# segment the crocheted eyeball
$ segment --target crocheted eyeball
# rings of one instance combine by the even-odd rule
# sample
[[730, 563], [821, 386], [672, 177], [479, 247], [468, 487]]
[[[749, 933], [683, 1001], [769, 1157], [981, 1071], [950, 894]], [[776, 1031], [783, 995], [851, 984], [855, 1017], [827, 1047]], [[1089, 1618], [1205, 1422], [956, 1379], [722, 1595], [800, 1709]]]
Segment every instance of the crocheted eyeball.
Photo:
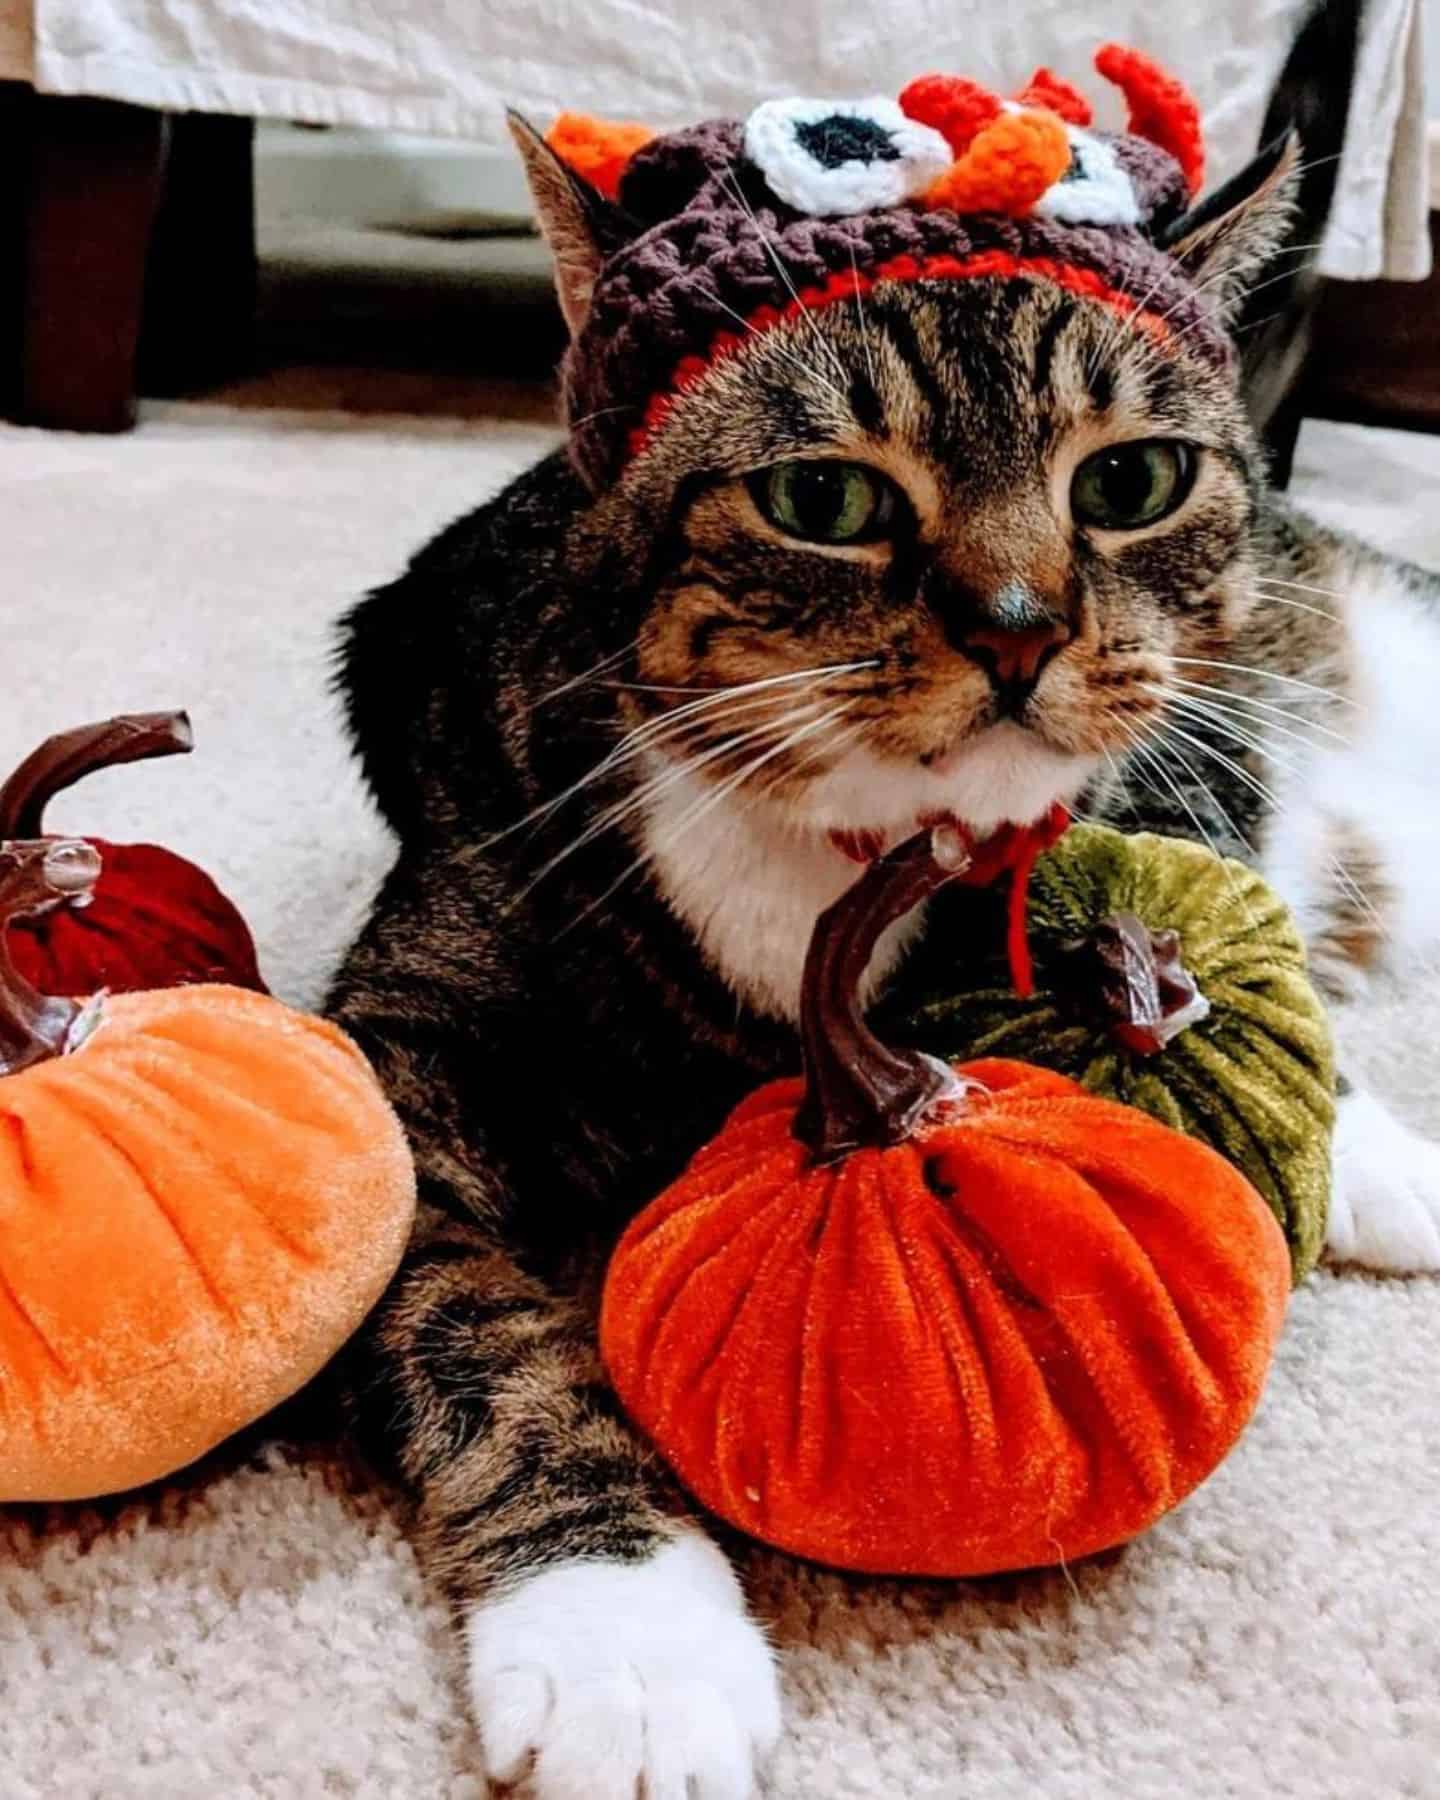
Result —
[[1034, 213], [1065, 225], [1137, 226], [1143, 215], [1135, 187], [1111, 143], [1091, 132], [1072, 125], [1066, 127], [1070, 148], [1070, 164], [1034, 205]]
[[800, 212], [818, 216], [843, 216], [892, 207], [924, 192], [951, 164], [953, 152], [942, 133], [908, 117], [895, 101], [879, 96], [859, 101], [784, 99], [765, 102], [752, 112], [745, 126], [744, 149], [777, 197]]

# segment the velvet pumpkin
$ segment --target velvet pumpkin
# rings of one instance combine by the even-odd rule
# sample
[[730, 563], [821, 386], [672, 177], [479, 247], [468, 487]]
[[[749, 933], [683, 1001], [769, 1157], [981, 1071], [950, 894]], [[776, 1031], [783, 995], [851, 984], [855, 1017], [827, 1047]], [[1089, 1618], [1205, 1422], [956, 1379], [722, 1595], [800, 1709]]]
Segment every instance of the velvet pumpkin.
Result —
[[1026, 921], [1037, 990], [1032, 999], [1017, 996], [1010, 977], [1004, 918], [993, 896], [953, 891], [938, 902], [923, 945], [879, 1014], [880, 1028], [943, 1057], [1014, 1057], [1068, 1074], [1092, 1091], [1126, 1102], [1216, 1148], [1245, 1173], [1274, 1212], [1289, 1240], [1296, 1281], [1313, 1269], [1323, 1247], [1330, 1185], [1335, 1068], [1326, 1012], [1308, 977], [1303, 942], [1284, 903], [1255, 872], [1193, 843], [1078, 824], [1033, 866]]
[[[91, 838], [103, 861], [93, 898], [84, 906], [50, 907], [21, 922], [12, 934], [11, 953], [21, 974], [46, 993], [88, 994], [102, 988], [118, 993], [197, 982], [218, 982], [265, 992], [253, 940], [243, 917], [204, 871], [172, 851], [150, 844], [115, 845]], [[0, 840], [35, 840], [44, 835], [44, 813], [51, 798], [92, 772], [124, 763], [189, 752], [194, 742], [187, 715], [178, 712], [120, 716], [54, 736], [27, 758], [0, 789]]]
[[816, 926], [801, 1003], [806, 1077], [772, 1084], [744, 1102], [678, 1181], [630, 1225], [612, 1258], [602, 1304], [601, 1350], [620, 1399], [691, 1491], [716, 1514], [769, 1544], [826, 1563], [879, 1574], [971, 1575], [1072, 1559], [1134, 1537], [1192, 1490], [1228, 1452], [1256, 1406], [1286, 1309], [1290, 1260], [1273, 1215], [1243, 1176], [1211, 1149], [1058, 1074], [994, 1059], [951, 1068], [923, 1054], [887, 1048], [861, 1022], [854, 997], [879, 933], [957, 870], [924, 833], [874, 865]]
[[[403, 1134], [362, 1054], [332, 1026], [251, 991], [213, 985], [104, 997], [85, 1004], [40, 996], [17, 973], [0, 926], [0, 1501], [73, 1499], [127, 1488], [171, 1473], [280, 1402], [319, 1370], [361, 1322], [398, 1264], [414, 1212], [414, 1173]], [[98, 855], [85, 842], [52, 841], [0, 845], [0, 919], [84, 897], [98, 876]]]

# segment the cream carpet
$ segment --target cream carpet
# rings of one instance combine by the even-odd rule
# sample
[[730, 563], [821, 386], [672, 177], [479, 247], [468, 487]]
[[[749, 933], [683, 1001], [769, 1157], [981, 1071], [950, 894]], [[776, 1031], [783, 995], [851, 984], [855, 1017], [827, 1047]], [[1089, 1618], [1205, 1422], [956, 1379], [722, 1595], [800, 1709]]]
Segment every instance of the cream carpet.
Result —
[[[748, 1566], [755, 1602], [783, 1649], [790, 1727], [767, 1791], [786, 1800], [1081, 1800], [1440, 1795], [1440, 1284], [1323, 1274], [1299, 1295], [1261, 1416], [1229, 1462], [1191, 1502], [1131, 1550], [1062, 1572], [960, 1587], [847, 1581], [756, 1552]], [[0, 430], [0, 608], [6, 677], [0, 758], [7, 766], [46, 732], [112, 711], [188, 704], [200, 743], [195, 757], [101, 777], [57, 807], [56, 823], [115, 836], [154, 835], [204, 862], [250, 914], [272, 982], [286, 997], [314, 1002], [388, 858], [386, 841], [357, 788], [325, 689], [328, 636], [335, 613], [452, 514], [486, 495], [545, 441], [542, 403], [523, 389], [474, 395], [462, 419], [415, 416], [438, 398], [425, 381], [380, 390], [339, 373], [297, 390], [248, 389], [225, 404], [154, 407], [138, 435], [114, 442]], [[426, 1596], [389, 1502], [322, 1446], [284, 1447], [259, 1438], [163, 1490], [107, 1507], [0, 1512], [0, 1800], [192, 1800], [212, 1796], [373, 1796], [377, 1800], [453, 1800], [481, 1794], [441, 1609]], [[1440, 441], [1312, 426], [1302, 442], [1302, 492], [1335, 517], [1440, 565]], [[1440, 980], [1381, 999], [1355, 1034], [1361, 1060], [1387, 1065], [1418, 1115], [1440, 1130], [1433, 1028]]]

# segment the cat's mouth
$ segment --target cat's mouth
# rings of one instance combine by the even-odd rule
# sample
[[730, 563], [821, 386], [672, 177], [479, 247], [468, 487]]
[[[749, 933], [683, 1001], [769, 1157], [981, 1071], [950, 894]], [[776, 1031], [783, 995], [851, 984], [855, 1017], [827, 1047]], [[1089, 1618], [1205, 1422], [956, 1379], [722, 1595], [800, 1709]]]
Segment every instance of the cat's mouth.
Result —
[[807, 821], [845, 855], [868, 859], [937, 820], [953, 821], [977, 836], [987, 836], [1005, 825], [1031, 825], [1043, 819], [1057, 803], [1072, 804], [1096, 772], [1099, 757], [1060, 750], [1014, 721], [1001, 721], [924, 763], [879, 753], [867, 747], [852, 747], [810, 785], [803, 804]]

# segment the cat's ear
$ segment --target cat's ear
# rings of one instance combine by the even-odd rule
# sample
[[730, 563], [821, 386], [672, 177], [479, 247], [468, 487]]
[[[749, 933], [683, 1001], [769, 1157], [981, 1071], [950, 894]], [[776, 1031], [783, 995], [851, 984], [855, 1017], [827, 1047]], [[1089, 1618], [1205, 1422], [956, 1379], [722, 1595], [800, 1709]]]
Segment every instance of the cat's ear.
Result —
[[1221, 317], [1229, 321], [1240, 310], [1247, 293], [1264, 271], [1287, 248], [1297, 210], [1301, 157], [1299, 136], [1290, 131], [1262, 149], [1252, 162], [1179, 219], [1167, 230], [1161, 244], [1183, 267]]
[[508, 113], [509, 128], [523, 164], [540, 228], [552, 252], [557, 293], [563, 316], [573, 337], [581, 330], [588, 314], [594, 287], [605, 255], [633, 234], [626, 213], [566, 165], [529, 122], [513, 110]]

